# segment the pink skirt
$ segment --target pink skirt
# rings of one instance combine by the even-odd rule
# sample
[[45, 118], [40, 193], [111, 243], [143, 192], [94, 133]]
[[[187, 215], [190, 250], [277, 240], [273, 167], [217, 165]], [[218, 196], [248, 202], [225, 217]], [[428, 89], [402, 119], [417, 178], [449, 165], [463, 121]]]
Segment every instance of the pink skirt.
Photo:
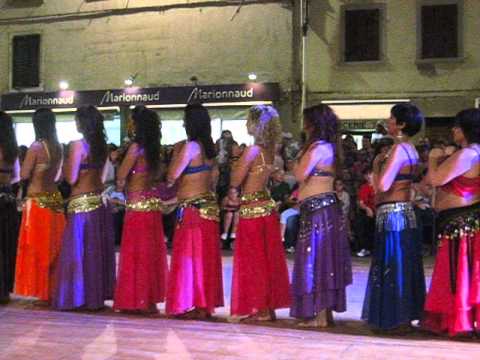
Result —
[[127, 210], [124, 222], [120, 255], [119, 272], [114, 299], [114, 308], [120, 310], [149, 310], [152, 306], [165, 300], [165, 296], [168, 272], [166, 247], [164, 237], [162, 215], [161, 211], [151, 211], [145, 212]]
[[223, 306], [224, 302], [223, 297], [222, 268], [220, 247], [219, 226], [218, 221], [203, 219], [200, 215], [199, 210], [191, 207], [186, 207], [183, 211], [183, 218], [177, 225], [174, 236], [170, 275], [167, 294], [166, 311], [167, 315], [177, 315], [182, 314], [194, 308], [205, 309], [209, 314], [213, 313], [215, 308]]

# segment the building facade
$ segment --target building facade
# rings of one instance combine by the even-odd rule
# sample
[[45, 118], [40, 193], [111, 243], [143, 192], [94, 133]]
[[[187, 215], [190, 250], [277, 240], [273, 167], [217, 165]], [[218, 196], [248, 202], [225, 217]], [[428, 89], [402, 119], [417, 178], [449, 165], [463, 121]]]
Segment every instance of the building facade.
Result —
[[[249, 74], [256, 74], [255, 84], [274, 83], [280, 90], [274, 98], [259, 101], [273, 101], [280, 109], [287, 130], [292, 130], [292, 106], [290, 93], [292, 88], [292, 40], [292, 5], [290, 1], [273, 0], [263, 1], [178, 1], [132, 1], [116, 0], [94, 1], [62, 0], [40, 1], [35, 0], [19, 1], [0, 0], [0, 75], [0, 92], [3, 96], [3, 108], [13, 95], [32, 93], [36, 96], [58, 91], [59, 81], [68, 81], [70, 91], [114, 90], [125, 88], [125, 80], [130, 78], [134, 83], [132, 88], [169, 90], [178, 88], [207, 93], [212, 90], [215, 98], [215, 87], [227, 84], [244, 85], [250, 84]], [[227, 128], [236, 132], [244, 139], [246, 132], [244, 125], [247, 107], [256, 102], [247, 96], [240, 99], [227, 96], [211, 105], [216, 119], [214, 133], [218, 136], [220, 131]], [[15, 86], [22, 74], [15, 76], [15, 65], [22, 69], [22, 60], [15, 55], [16, 46], [28, 35], [39, 35], [38, 86]], [[182, 132], [181, 119], [182, 98], [176, 98], [169, 104], [152, 102], [152, 106], [158, 109], [164, 121], [164, 131], [168, 132], [166, 142], [177, 140], [168, 138]], [[104, 109], [108, 119], [115, 119], [114, 130], [118, 132], [125, 120], [128, 107], [142, 102], [137, 100]], [[64, 106], [58, 108], [60, 121], [70, 122], [69, 128], [73, 130], [72, 111], [75, 106]], [[31, 110], [9, 108], [18, 122], [27, 124]], [[114, 141], [118, 142], [122, 135], [116, 134]], [[67, 135], [64, 140], [71, 140]]]
[[[302, 128], [301, 107], [324, 101], [332, 105], [341, 119], [344, 129], [354, 133], [371, 132], [377, 121], [387, 119], [392, 102], [413, 101], [423, 110], [427, 118], [426, 136], [444, 136], [452, 118], [459, 110], [476, 105], [480, 96], [480, 85], [477, 73], [480, 62], [480, 40], [476, 34], [479, 26], [480, 0], [182, 0], [160, 1], [126, 0], [0, 0], [0, 91], [3, 107], [19, 94], [57, 93], [60, 80], [69, 81], [69, 90], [79, 92], [102, 91], [118, 91], [125, 88], [125, 80], [131, 78], [134, 87], [162, 92], [182, 87], [184, 91], [217, 91], [215, 87], [228, 85], [226, 89], [251, 89], [249, 74], [256, 74], [255, 84], [269, 83], [279, 90], [270, 98], [225, 98], [207, 102], [215, 119], [215, 137], [224, 129], [230, 129], [242, 139], [246, 139], [244, 124], [247, 106], [260, 102], [272, 102], [279, 108], [285, 130], [298, 134]], [[22, 86], [22, 70], [30, 63], [14, 53], [29, 34], [38, 36], [38, 50], [38, 81], [32, 87]], [[148, 103], [161, 113], [168, 142], [177, 140], [184, 97]], [[124, 101], [104, 108], [108, 120], [107, 127], [116, 143], [121, 139], [129, 108], [141, 101]], [[32, 107], [23, 111], [14, 106], [9, 109], [26, 132]], [[72, 105], [58, 108], [61, 125], [72, 131]]]

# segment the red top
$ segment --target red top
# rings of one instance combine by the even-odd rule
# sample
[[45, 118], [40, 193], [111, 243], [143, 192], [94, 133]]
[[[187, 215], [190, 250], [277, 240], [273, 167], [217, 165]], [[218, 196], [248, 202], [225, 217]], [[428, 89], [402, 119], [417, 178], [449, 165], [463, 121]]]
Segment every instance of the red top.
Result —
[[442, 191], [456, 195], [460, 197], [468, 197], [476, 195], [480, 195], [480, 176], [472, 178], [470, 178], [463, 176], [459, 176], [441, 187]]
[[359, 201], [361, 201], [368, 207], [373, 210], [375, 210], [375, 194], [374, 189], [369, 183], [365, 183], [360, 186], [358, 193], [358, 197]]

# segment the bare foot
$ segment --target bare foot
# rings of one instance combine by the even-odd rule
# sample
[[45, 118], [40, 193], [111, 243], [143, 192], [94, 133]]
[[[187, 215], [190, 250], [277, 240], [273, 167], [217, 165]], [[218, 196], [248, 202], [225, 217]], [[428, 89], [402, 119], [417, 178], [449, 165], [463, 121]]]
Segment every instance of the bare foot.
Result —
[[297, 323], [297, 326], [301, 327], [312, 328], [325, 328], [329, 326], [327, 318], [327, 310], [322, 310], [317, 316], [312, 319], [304, 321]]

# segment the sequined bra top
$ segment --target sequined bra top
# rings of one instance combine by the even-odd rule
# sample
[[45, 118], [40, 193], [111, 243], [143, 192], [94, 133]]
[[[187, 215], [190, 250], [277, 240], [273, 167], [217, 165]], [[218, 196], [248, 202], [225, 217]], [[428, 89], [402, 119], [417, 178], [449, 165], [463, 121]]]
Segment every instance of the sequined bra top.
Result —
[[[314, 167], [311, 171], [309, 175], [309, 176], [314, 177], [330, 177], [334, 178], [336, 176], [335, 175], [334, 171], [323, 169], [319, 169], [316, 167]], [[317, 141], [310, 145], [312, 147], [318, 144], [327, 144], [327, 142], [322, 140], [321, 141]], [[302, 155], [305, 153], [302, 153], [297, 159]]]
[[264, 155], [262, 151], [261, 150], [259, 154], [261, 162], [261, 163], [250, 167], [249, 172], [251, 174], [259, 174], [263, 172], [272, 168], [272, 165], [266, 163]]
[[[462, 175], [455, 178], [446, 184], [441, 187], [442, 191], [456, 195], [460, 197], [465, 197], [480, 196], [480, 176], [478, 176], [471, 178]], [[475, 151], [480, 159], [480, 154], [475, 148], [470, 148]]]

